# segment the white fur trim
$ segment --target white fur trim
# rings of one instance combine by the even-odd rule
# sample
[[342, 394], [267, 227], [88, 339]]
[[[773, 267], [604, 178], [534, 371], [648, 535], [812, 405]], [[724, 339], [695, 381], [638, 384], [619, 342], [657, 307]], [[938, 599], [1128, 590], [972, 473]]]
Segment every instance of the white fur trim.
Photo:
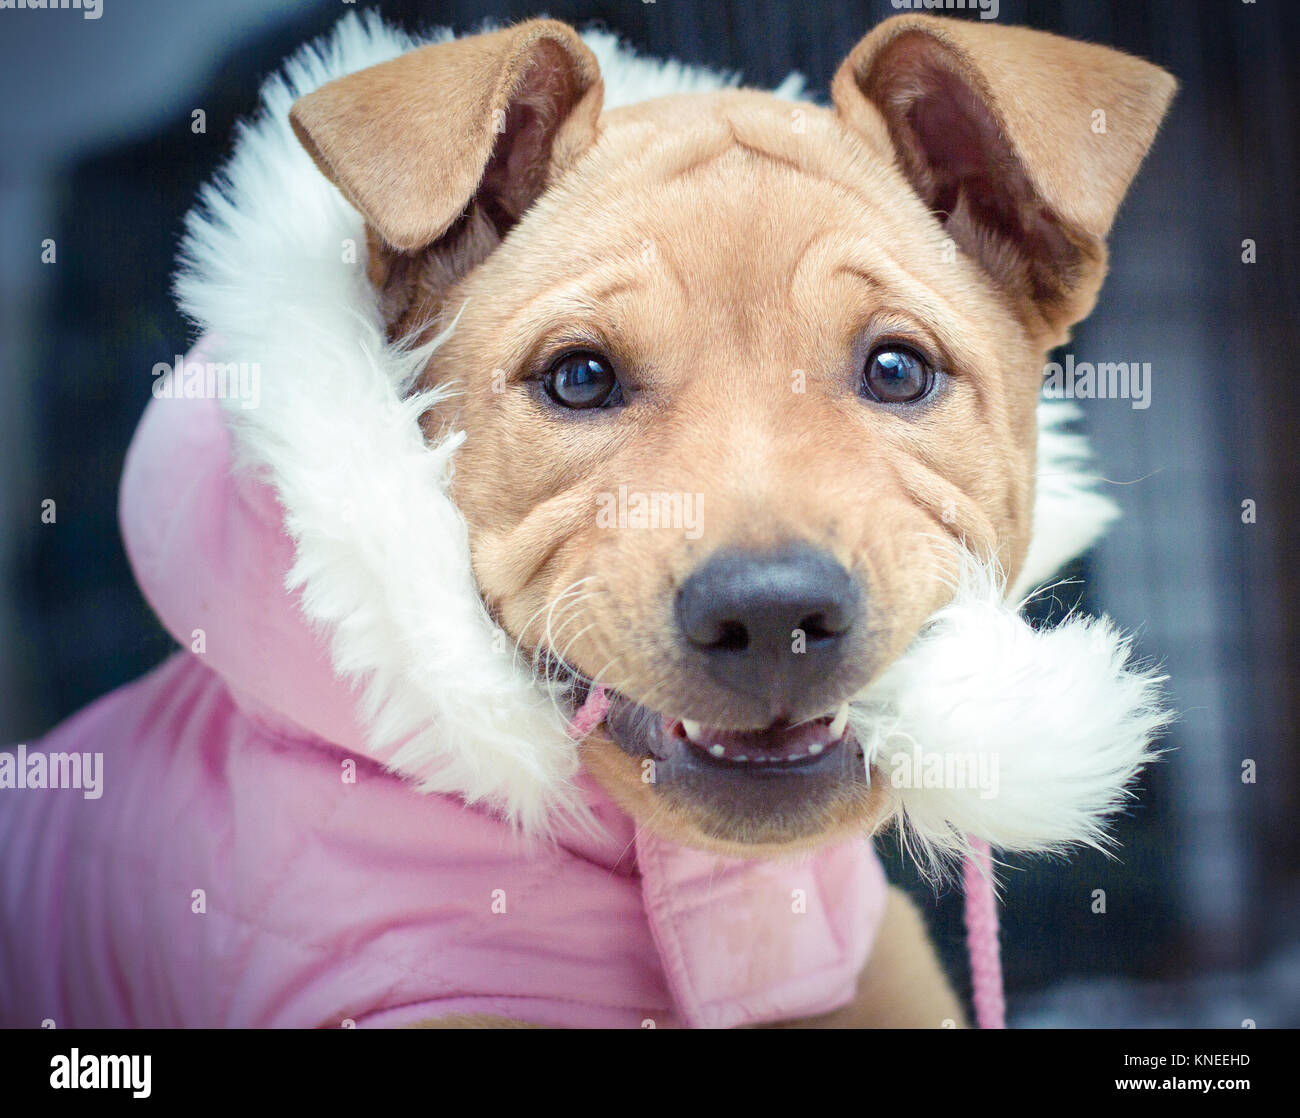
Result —
[[[346, 17], [328, 39], [299, 53], [264, 89], [262, 115], [241, 131], [234, 158], [191, 216], [177, 289], [183, 309], [209, 333], [216, 360], [257, 362], [261, 370], [261, 406], [226, 410], [241, 463], [266, 471], [279, 494], [297, 553], [288, 585], [302, 589], [305, 614], [328, 633], [335, 670], [359, 682], [370, 753], [426, 789], [486, 802], [529, 833], [542, 832], [558, 813], [585, 815], [572, 781], [578, 762], [554, 696], [514, 657], [481, 603], [472, 575], [466, 527], [446, 488], [461, 432], [427, 446], [416, 418], [435, 398], [405, 396], [431, 349], [408, 354], [386, 344], [377, 304], [361, 265], [341, 265], [345, 240], [364, 258], [362, 219], [316, 169], [287, 124], [292, 101], [331, 79], [394, 57], [418, 44], [370, 15]], [[980, 733], [1006, 754], [1001, 798], [982, 806], [956, 795], [903, 796], [899, 804], [925, 843], [950, 846], [954, 827], [1006, 845], [1037, 849], [1097, 837], [1099, 822], [1146, 751], [1137, 741], [1155, 726], [1149, 682], [1123, 668], [1124, 646], [1104, 623], [1070, 622], [1049, 634], [1034, 634], [986, 580], [978, 594], [963, 591], [854, 712], [861, 733], [881, 736], [873, 755], [887, 765], [898, 736], [878, 735], [886, 716], [930, 750], [949, 750]], [[1038, 529], [1025, 584], [1044, 578], [1093, 540], [1113, 512], [1077, 475], [1083, 442], [1059, 431], [1060, 408], [1045, 408]], [[736, 79], [706, 70], [637, 58], [604, 32], [584, 36], [601, 63], [609, 108], [672, 92], [723, 87]], [[803, 80], [793, 74], [776, 92], [797, 97]]]

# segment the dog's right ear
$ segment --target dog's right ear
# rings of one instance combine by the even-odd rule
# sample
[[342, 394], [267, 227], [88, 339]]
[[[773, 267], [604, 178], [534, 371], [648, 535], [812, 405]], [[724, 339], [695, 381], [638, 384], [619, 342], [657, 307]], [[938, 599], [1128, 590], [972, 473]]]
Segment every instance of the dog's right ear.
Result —
[[[409, 253], [432, 244], [476, 200], [499, 225], [512, 225], [543, 189], [553, 154], [569, 156], [593, 138], [603, 92], [596, 59], [571, 27], [551, 20], [533, 20], [499, 31], [427, 46], [329, 83], [297, 101], [289, 114], [295, 133], [319, 167], [392, 247]], [[563, 128], [566, 152], [552, 151]]]
[[[383, 295], [396, 276], [407, 282], [423, 268], [418, 257], [450, 232], [460, 234], [455, 263], [441, 268], [443, 283], [481, 260], [544, 190], [550, 178], [593, 142], [604, 93], [596, 59], [572, 28], [553, 20], [532, 20], [501, 30], [423, 47], [376, 66], [342, 77], [297, 100], [289, 116], [296, 135], [322, 172], [365, 217], [371, 251], [370, 274]], [[386, 312], [391, 323], [404, 312], [400, 304]]]

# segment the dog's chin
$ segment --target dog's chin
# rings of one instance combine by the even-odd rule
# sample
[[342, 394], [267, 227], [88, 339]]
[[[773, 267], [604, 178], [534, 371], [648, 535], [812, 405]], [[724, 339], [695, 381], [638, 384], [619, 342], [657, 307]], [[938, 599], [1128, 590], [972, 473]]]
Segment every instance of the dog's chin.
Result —
[[583, 743], [583, 763], [606, 792], [645, 828], [679, 843], [733, 855], [758, 856], [809, 848], [874, 830], [884, 814], [882, 781], [870, 778], [861, 748], [846, 725], [847, 706], [798, 724], [774, 724], [762, 730], [738, 730], [705, 726], [648, 709], [613, 692], [602, 730]]

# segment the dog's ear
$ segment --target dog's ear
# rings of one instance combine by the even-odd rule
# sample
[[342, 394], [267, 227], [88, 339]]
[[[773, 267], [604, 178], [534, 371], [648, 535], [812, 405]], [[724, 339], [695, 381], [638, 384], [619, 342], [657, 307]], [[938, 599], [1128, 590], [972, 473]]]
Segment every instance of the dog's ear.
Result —
[[911, 15], [887, 19], [858, 44], [838, 70], [831, 95], [841, 118], [873, 139], [882, 140], [881, 122], [904, 175], [962, 250], [979, 260], [995, 281], [1058, 341], [1092, 308], [1105, 271], [1105, 239], [1119, 205], [1151, 142], [1176, 88], [1175, 80], [1161, 68], [1118, 51], [1023, 28]]
[[[596, 58], [570, 26], [541, 18], [497, 31], [418, 48], [393, 60], [340, 78], [297, 100], [289, 115], [295, 133], [322, 172], [366, 218], [371, 276], [384, 297], [390, 326], [408, 311], [414, 285], [426, 296], [481, 260], [546, 188], [549, 179], [594, 141], [604, 92]], [[439, 260], [430, 261], [430, 247], [439, 249]]]
[[601, 99], [601, 81], [595, 57], [570, 27], [551, 20], [532, 20], [507, 29], [423, 47], [395, 59], [336, 80], [297, 101], [289, 114], [295, 133], [321, 169], [393, 248], [410, 252], [432, 244], [476, 199], [500, 224], [512, 224], [544, 188], [558, 132], [568, 125], [567, 145], [580, 145], [592, 139]]

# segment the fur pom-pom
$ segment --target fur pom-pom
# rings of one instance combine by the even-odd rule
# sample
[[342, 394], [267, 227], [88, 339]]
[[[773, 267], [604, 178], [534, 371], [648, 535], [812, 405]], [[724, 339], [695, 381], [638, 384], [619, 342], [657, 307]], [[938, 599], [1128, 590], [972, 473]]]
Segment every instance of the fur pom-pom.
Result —
[[966, 851], [969, 835], [1007, 851], [1055, 851], [1076, 843], [1105, 846], [1105, 822], [1122, 805], [1133, 777], [1157, 754], [1151, 742], [1171, 718], [1161, 702], [1162, 676], [1133, 662], [1131, 644], [1108, 620], [1070, 616], [1052, 629], [1035, 630], [1003, 596], [1003, 582], [995, 570], [972, 561], [965, 563], [954, 600], [934, 615], [910, 648], [851, 708], [850, 721], [877, 779], [885, 781], [907, 844], [923, 865], [937, 867], [945, 855]]

